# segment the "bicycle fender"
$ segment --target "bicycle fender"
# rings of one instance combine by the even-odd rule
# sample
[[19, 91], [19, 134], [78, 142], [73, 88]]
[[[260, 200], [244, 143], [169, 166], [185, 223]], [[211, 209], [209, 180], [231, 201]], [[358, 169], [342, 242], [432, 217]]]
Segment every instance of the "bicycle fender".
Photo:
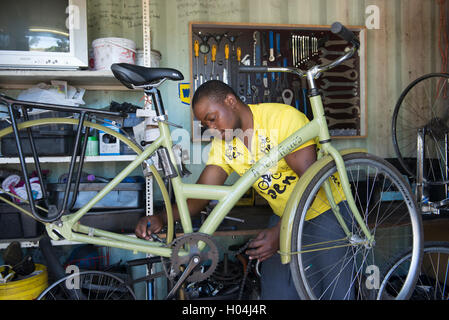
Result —
[[[296, 184], [286, 205], [281, 219], [280, 242], [280, 255], [282, 264], [288, 264], [291, 260], [291, 244], [293, 223], [298, 207], [299, 202], [306, 188], [311, 180], [322, 168], [333, 160], [332, 155], [326, 155], [314, 163], [300, 178]], [[352, 149], [345, 149], [338, 152], [343, 156], [354, 153], [367, 153], [367, 150], [363, 149]]]

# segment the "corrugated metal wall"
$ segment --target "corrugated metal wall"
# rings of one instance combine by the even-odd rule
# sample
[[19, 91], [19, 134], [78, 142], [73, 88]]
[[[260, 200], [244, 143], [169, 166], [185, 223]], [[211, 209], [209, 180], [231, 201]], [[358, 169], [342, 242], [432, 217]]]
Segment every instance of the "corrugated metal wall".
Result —
[[[372, 153], [385, 157], [395, 157], [391, 140], [391, 118], [395, 103], [401, 92], [414, 78], [426, 73], [440, 71], [441, 60], [438, 47], [439, 8], [437, 0], [226, 0], [151, 0], [152, 48], [162, 53], [162, 65], [177, 68], [189, 79], [189, 58], [188, 27], [189, 21], [215, 22], [233, 22], [279, 24], [309, 24], [330, 25], [336, 20], [348, 25], [365, 25], [366, 20], [372, 17], [372, 12], [366, 10], [371, 4], [379, 8], [380, 28], [367, 30], [367, 90], [368, 138], [337, 140], [336, 144], [338, 148], [357, 147], [365, 147]], [[175, 122], [180, 123], [186, 128], [190, 128], [190, 112], [188, 106], [181, 104], [177, 96], [177, 85], [173, 83], [165, 85], [163, 92], [170, 118]]]

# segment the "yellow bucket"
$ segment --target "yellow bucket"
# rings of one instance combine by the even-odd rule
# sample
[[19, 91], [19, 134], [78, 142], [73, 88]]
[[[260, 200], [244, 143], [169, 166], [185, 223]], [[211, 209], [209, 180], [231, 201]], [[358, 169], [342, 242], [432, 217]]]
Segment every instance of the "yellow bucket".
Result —
[[[15, 281], [11, 281], [4, 284], [0, 284], [0, 300], [32, 300], [37, 298], [42, 291], [48, 287], [48, 275], [46, 266], [39, 264], [35, 264], [35, 270], [28, 278], [20, 280]], [[5, 268], [1, 267], [0, 272]]]

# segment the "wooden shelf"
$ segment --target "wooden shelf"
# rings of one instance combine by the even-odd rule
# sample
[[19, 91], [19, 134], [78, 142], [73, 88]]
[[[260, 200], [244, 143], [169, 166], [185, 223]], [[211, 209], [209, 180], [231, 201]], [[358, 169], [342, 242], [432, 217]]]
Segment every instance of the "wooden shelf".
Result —
[[[115, 162], [119, 161], [120, 162], [133, 161], [136, 157], [136, 155], [115, 155], [111, 156], [85, 156], [85, 163], [90, 162], [109, 162], [113, 161]], [[64, 156], [60, 157], [54, 156], [49, 156], [47, 157], [39, 157], [40, 163], [69, 163], [71, 159], [71, 156]], [[20, 162], [18, 157], [0, 157], [0, 164], [19, 164]], [[34, 163], [34, 159], [31, 157], [26, 157], [25, 159], [26, 163]]]
[[101, 70], [97, 71], [87, 70], [36, 70], [0, 70], [0, 89], [27, 89], [41, 82], [49, 83], [52, 80], [61, 80], [66, 81], [72, 86], [84, 88], [87, 90], [129, 90], [116, 79], [110, 70]]

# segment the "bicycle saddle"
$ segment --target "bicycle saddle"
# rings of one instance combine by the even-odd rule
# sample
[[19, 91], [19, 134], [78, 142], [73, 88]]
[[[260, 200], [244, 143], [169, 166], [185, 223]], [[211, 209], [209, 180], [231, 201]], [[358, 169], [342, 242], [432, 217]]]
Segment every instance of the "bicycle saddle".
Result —
[[116, 63], [111, 65], [111, 69], [115, 77], [123, 84], [128, 88], [133, 89], [135, 88], [132, 86], [150, 86], [153, 84], [155, 84], [165, 78], [171, 80], [178, 81], [184, 79], [182, 73], [177, 70], [170, 68], [150, 68], [132, 64], [124, 63]]

